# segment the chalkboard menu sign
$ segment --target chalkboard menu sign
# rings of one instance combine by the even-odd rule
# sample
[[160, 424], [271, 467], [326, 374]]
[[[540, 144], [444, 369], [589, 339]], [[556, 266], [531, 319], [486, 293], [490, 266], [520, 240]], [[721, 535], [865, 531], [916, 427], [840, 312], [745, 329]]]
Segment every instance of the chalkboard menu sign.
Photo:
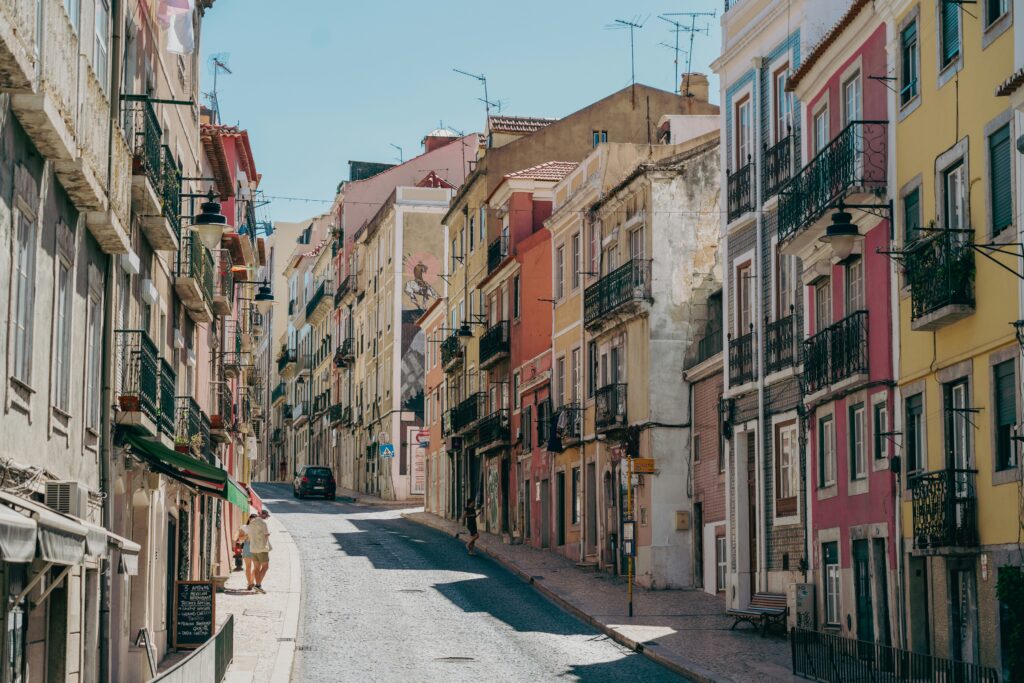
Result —
[[213, 637], [215, 630], [215, 591], [212, 581], [175, 581], [174, 639], [174, 648], [193, 649], [200, 646]]

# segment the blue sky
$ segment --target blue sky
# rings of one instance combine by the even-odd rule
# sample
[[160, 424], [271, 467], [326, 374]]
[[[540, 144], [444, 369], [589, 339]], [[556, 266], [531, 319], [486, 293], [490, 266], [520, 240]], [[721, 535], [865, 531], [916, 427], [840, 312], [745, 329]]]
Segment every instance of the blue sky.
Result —
[[[205, 16], [202, 39], [202, 91], [212, 88], [211, 54], [224, 54], [233, 74], [219, 76], [218, 87], [222, 121], [248, 128], [264, 193], [271, 196], [331, 199], [338, 182], [347, 178], [347, 160], [395, 162], [399, 153], [391, 144], [402, 147], [406, 160], [420, 152], [422, 136], [441, 122], [466, 133], [483, 129], [482, 87], [477, 81], [452, 72], [453, 67], [487, 75], [490, 99], [503, 101], [502, 113], [562, 117], [630, 83], [629, 32], [604, 29], [615, 19], [648, 19], [635, 38], [637, 82], [674, 90], [673, 51], [658, 44], [675, 42], [670, 25], [657, 17], [668, 12], [715, 11], [718, 15], [697, 20], [711, 31], [695, 38], [692, 70], [706, 72], [720, 48], [721, 0], [677, 0], [673, 2], [589, 0], [521, 0], [502, 2], [376, 0], [219, 0]], [[328, 205], [276, 199], [264, 211], [271, 220], [299, 220], [322, 211]], [[717, 100], [717, 81], [712, 81], [712, 101]], [[685, 70], [685, 55], [681, 55], [680, 72]]]

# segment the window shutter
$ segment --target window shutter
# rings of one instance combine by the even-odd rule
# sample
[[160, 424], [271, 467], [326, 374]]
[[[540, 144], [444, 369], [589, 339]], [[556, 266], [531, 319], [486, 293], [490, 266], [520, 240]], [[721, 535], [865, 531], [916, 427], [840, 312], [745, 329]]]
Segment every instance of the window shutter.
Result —
[[992, 226], [993, 234], [998, 234], [1012, 223], [1013, 218], [1012, 199], [1011, 150], [1009, 128], [1008, 124], [994, 133], [989, 139], [990, 153], [990, 170]]
[[919, 237], [920, 220], [920, 189], [914, 189], [904, 197], [904, 224], [905, 238], [906, 242], [911, 242]]
[[960, 5], [955, 2], [944, 0], [942, 7], [941, 20], [941, 39], [943, 62], [943, 67], [958, 57], [960, 51], [959, 38], [959, 17]]
[[1014, 367], [1014, 361], [1010, 360], [996, 365], [994, 369], [996, 408], [996, 418], [998, 426], [1016, 424], [1016, 385]]

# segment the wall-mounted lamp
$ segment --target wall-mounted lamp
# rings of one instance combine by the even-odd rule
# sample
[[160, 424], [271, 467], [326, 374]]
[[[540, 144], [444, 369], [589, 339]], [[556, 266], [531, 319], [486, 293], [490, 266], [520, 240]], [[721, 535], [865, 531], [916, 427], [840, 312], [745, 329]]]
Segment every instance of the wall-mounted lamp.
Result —
[[852, 215], [844, 210], [844, 206], [840, 202], [836, 212], [832, 214], [832, 222], [827, 228], [825, 233], [819, 240], [830, 245], [834, 254], [841, 261], [849, 257], [853, 251], [856, 243], [861, 237], [856, 225], [852, 221]]

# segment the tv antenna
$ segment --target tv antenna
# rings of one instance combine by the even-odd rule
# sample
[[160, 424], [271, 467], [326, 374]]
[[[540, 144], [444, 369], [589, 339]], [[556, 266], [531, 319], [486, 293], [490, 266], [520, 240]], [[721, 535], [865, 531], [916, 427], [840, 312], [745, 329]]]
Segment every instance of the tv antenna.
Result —
[[635, 103], [635, 60], [634, 41], [635, 29], [642, 29], [648, 18], [642, 18], [638, 15], [631, 20], [614, 19], [612, 23], [604, 27], [609, 30], [619, 30], [628, 29], [630, 36], [631, 85], [634, 90], [634, 105]]
[[389, 145], [398, 150], [398, 160], [400, 164], [404, 163], [404, 159], [403, 148], [393, 143], [389, 143]]
[[690, 12], [668, 13], [661, 15], [661, 18], [672, 16], [690, 17], [690, 26], [686, 26], [669, 19], [665, 19], [676, 26], [677, 42], [678, 40], [678, 32], [684, 32], [689, 34], [689, 49], [687, 53], [687, 64], [685, 96], [692, 97], [690, 90], [690, 75], [692, 72], [692, 66], [693, 44], [696, 34], [701, 33], [710, 36], [709, 25], [705, 25], [701, 28], [697, 28], [696, 21], [698, 17], [713, 17], [717, 16], [717, 11], [710, 12]]
[[487, 80], [485, 74], [475, 74], [455, 68], [451, 69], [457, 73], [464, 75], [477, 80], [482, 83], [484, 91], [484, 98], [477, 98], [485, 104], [485, 111], [488, 121], [490, 116], [490, 108], [497, 105], [490, 101], [488, 93]]
[[233, 73], [228, 64], [228, 53], [218, 53], [211, 56], [209, 60], [213, 71], [213, 88], [211, 92], [206, 94], [210, 100], [212, 108], [216, 116], [216, 123], [220, 122], [219, 102], [218, 93], [218, 75], [222, 72], [229, 75]]
[[674, 35], [674, 45], [663, 41], [658, 44], [674, 51], [674, 63], [675, 69], [674, 90], [678, 95], [680, 91], [679, 64], [679, 58], [680, 54], [688, 54], [685, 50], [681, 50], [679, 46], [679, 34], [686, 29], [678, 22], [665, 16], [659, 15], [658, 18], [672, 25], [671, 31]]

